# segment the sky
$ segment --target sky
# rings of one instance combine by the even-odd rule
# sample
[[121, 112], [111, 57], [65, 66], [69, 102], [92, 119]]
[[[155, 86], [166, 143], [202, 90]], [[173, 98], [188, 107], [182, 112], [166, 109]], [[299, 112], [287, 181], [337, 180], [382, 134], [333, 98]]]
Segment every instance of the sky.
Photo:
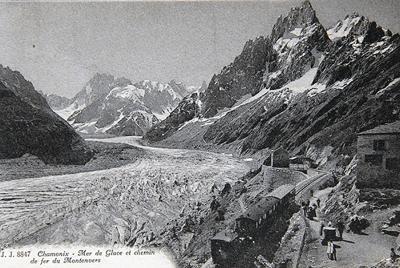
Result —
[[[123, 76], [133, 81], [138, 81], [146, 79], [164, 82], [174, 79], [189, 85], [199, 86], [204, 79], [208, 83], [214, 73], [219, 73], [222, 67], [229, 64], [241, 51], [246, 41], [261, 35], [268, 36], [279, 15], [286, 15], [292, 7], [300, 4], [301, 0], [267, 0], [269, 1], [201, 2], [71, 2], [34, 3], [20, 2], [0, 3], [0, 63], [19, 71], [34, 84], [35, 88], [46, 93], [53, 93], [72, 98], [96, 72], [109, 73], [118, 77]], [[325, 27], [332, 26], [346, 15], [356, 12], [378, 22], [382, 27], [390, 29], [395, 33], [400, 32], [400, 0], [310, 0], [318, 17]]]

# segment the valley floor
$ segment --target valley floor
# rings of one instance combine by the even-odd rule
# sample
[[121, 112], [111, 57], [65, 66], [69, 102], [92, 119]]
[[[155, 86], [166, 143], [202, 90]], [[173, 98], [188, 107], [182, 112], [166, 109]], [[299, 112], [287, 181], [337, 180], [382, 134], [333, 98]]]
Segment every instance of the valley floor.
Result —
[[144, 244], [149, 241], [168, 224], [178, 219], [183, 210], [191, 210], [197, 203], [202, 211], [208, 209], [211, 188], [214, 184], [221, 188], [227, 182], [233, 182], [250, 170], [248, 162], [235, 158], [230, 155], [191, 150], [153, 148], [140, 145], [137, 137], [122, 137], [100, 140], [104, 142], [119, 142], [131, 145], [142, 152], [140, 157], [135, 157], [136, 161], [117, 167], [80, 173], [28, 178], [0, 182], [0, 245], [24, 245], [37, 243], [50, 244], [88, 244], [95, 245], [119, 243], [135, 245]]

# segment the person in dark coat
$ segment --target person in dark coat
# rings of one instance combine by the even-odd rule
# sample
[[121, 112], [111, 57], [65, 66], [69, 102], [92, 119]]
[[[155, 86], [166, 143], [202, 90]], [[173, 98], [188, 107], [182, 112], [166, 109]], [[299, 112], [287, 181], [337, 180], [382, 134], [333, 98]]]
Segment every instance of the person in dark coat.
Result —
[[324, 222], [322, 221], [321, 220], [320, 229], [320, 236], [324, 235], [323, 234], [323, 230], [325, 226]]
[[390, 259], [393, 264], [397, 259], [398, 259], [399, 255], [397, 255], [394, 248], [391, 248]]
[[305, 218], [307, 215], [307, 206], [305, 202], [302, 202], [302, 207]]
[[345, 226], [343, 222], [341, 221], [340, 220], [337, 224], [338, 232], [339, 232], [339, 236], [342, 241], [343, 238], [343, 232], [345, 228]]
[[220, 205], [218, 201], [216, 199], [214, 195], [213, 198], [213, 199], [210, 205], [211, 210], [213, 211], [217, 210]]
[[231, 186], [229, 183], [226, 183], [224, 186], [224, 187], [221, 192], [222, 193], [220, 193], [222, 197], [229, 194], [231, 190], [232, 187]]
[[320, 202], [322, 201], [318, 198], [316, 201], [318, 208], [320, 207]]

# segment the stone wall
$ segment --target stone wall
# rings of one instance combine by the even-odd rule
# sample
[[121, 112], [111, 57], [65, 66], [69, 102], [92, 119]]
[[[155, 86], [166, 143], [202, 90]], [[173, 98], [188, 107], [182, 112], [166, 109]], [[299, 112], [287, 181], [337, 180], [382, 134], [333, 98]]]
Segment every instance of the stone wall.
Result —
[[305, 220], [301, 212], [297, 212], [299, 213], [294, 214], [290, 220], [290, 224], [287, 231], [283, 237], [280, 244], [281, 245], [275, 254], [273, 261], [273, 263], [278, 264], [278, 265], [284, 263], [289, 267], [298, 267], [298, 263], [300, 259], [305, 240], [306, 226]]

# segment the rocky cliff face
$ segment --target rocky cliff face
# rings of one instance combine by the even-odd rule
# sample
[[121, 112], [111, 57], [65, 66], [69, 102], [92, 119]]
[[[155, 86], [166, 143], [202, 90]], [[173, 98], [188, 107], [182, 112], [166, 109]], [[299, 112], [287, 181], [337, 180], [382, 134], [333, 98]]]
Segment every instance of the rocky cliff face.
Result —
[[93, 133], [106, 133], [118, 135], [142, 135], [152, 126], [168, 116], [170, 112], [174, 109], [188, 92], [184, 85], [173, 80], [167, 84], [146, 80], [135, 83], [125, 78], [114, 78], [114, 76], [106, 74], [96, 74], [72, 100], [70, 105], [64, 109], [56, 111], [66, 119], [80, 132], [92, 134]]
[[32, 154], [37, 156], [47, 163], [58, 164], [83, 164], [90, 160], [92, 153], [88, 148], [81, 137], [63, 120], [52, 111], [43, 96], [36, 92], [32, 84], [28, 81], [18, 72], [0, 66], [0, 105], [1, 109], [0, 124], [0, 158], [16, 158], [28, 153]]
[[231, 107], [240, 99], [247, 94], [257, 93], [262, 83], [262, 77], [266, 67], [266, 61], [273, 57], [273, 51], [271, 43], [268, 38], [260, 37], [254, 40], [249, 40], [245, 45], [241, 54], [237, 57], [235, 59], [233, 63], [223, 68], [220, 74], [213, 76], [207, 88], [201, 98], [201, 113], [206, 117], [211, 117], [217, 114], [219, 110]]
[[166, 119], [155, 125], [146, 133], [146, 138], [152, 141], [156, 141], [164, 139], [171, 135], [175, 132], [185, 123], [199, 115], [200, 113], [199, 105], [201, 93], [195, 92], [189, 96], [185, 97]]
[[[202, 124], [197, 127], [205, 130], [199, 145], [203, 143], [225, 145], [233, 144], [242, 153], [253, 153], [262, 149], [283, 147], [290, 150], [292, 154], [305, 153], [316, 159], [324, 155], [351, 155], [355, 153], [356, 132], [399, 119], [400, 99], [399, 89], [400, 85], [400, 38], [398, 34], [393, 35], [389, 30], [384, 30], [375, 23], [362, 16], [353, 14], [338, 22], [333, 28], [326, 30], [319, 22], [309, 2], [305, 2], [299, 7], [292, 9], [286, 17], [280, 17], [274, 27], [270, 37], [257, 39], [265, 48], [264, 53], [242, 58], [241, 70], [236, 69], [233, 74], [225, 67], [219, 76], [214, 76], [208, 88], [200, 98], [197, 108], [191, 106], [190, 111], [198, 109]], [[151, 129], [147, 138], [151, 141], [159, 141], [166, 138], [169, 144], [174, 140], [175, 132], [183, 129], [193, 122], [194, 113], [183, 110], [179, 104], [180, 109], [175, 111], [165, 120]], [[234, 96], [235, 87], [225, 87], [229, 89], [216, 91], [216, 82], [220, 83], [224, 78], [235, 86], [238, 80], [251, 87], [236, 96], [251, 92], [256, 94], [246, 100], [237, 101], [226, 96]], [[259, 59], [261, 74], [247, 80], [243, 66], [253, 66]], [[183, 120], [180, 114], [186, 114], [187, 119]], [[219, 112], [222, 107], [231, 107]], [[215, 93], [221, 91], [225, 93]]]

